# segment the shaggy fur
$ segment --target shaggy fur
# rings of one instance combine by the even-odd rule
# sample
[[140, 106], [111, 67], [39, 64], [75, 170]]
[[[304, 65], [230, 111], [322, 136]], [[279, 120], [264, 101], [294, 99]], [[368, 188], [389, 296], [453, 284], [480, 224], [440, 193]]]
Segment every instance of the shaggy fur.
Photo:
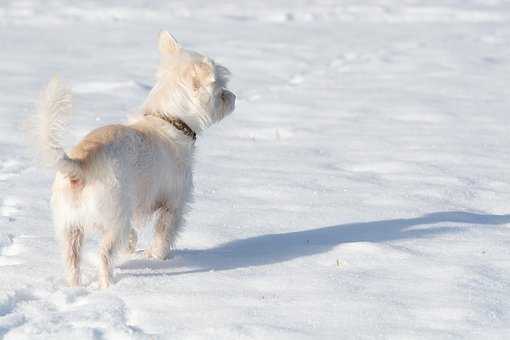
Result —
[[235, 95], [226, 89], [229, 71], [201, 54], [183, 49], [168, 32], [161, 32], [159, 39], [161, 62], [158, 68], [156, 84], [143, 105], [140, 117], [128, 124], [104, 126], [91, 132], [71, 150], [67, 154], [61, 145], [60, 138], [61, 132], [65, 127], [71, 111], [71, 92], [57, 80], [53, 79], [42, 93], [39, 102], [34, 131], [38, 138], [38, 144], [45, 159], [57, 168], [51, 201], [57, 237], [62, 243], [68, 271], [68, 283], [73, 286], [80, 284], [80, 249], [85, 235], [92, 231], [101, 233], [99, 282], [101, 287], [108, 287], [112, 282], [112, 257], [121, 249], [135, 250], [137, 234], [133, 228], [149, 217], [157, 214], [154, 236], [151, 246], [145, 250], [146, 256], [159, 259], [167, 259], [182, 225], [185, 208], [191, 197], [194, 140], [163, 118], [180, 119], [198, 134], [212, 124], [219, 121], [234, 110]]

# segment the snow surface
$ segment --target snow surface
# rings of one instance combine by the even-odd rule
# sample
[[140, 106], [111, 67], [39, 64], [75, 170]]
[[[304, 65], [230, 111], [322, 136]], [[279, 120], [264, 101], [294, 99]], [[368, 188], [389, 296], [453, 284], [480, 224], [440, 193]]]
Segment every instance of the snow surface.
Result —
[[[502, 0], [268, 1], [130, 1], [51, 1], [1, 1], [0, 11], [0, 338], [9, 339], [510, 339], [510, 52], [510, 2]], [[93, 239], [86, 253], [88, 262], [84, 264], [84, 288], [69, 289], [64, 285], [62, 261], [53, 234], [49, 210], [51, 171], [40, 169], [32, 160], [22, 133], [22, 123], [31, 111], [39, 90], [55, 72], [72, 84], [75, 91], [75, 113], [68, 146], [99, 125], [122, 121], [140, 105], [151, 86], [157, 61], [156, 36], [160, 29], [168, 29], [186, 46], [207, 54], [228, 66], [233, 72], [231, 87], [238, 96], [237, 112], [199, 138], [195, 172], [195, 201], [173, 259], [163, 262], [144, 260], [140, 252], [116, 264], [116, 284], [107, 290], [98, 290]], [[151, 238], [147, 228], [141, 247]]]

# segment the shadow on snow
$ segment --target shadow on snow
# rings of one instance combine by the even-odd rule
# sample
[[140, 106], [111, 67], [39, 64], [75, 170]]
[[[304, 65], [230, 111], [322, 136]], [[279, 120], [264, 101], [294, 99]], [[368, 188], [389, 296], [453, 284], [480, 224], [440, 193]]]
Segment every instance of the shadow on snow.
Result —
[[[211, 271], [219, 271], [256, 266], [268, 265], [287, 261], [297, 258], [325, 252], [342, 243], [361, 242], [383, 242], [402, 239], [425, 238], [440, 234], [456, 232], [466, 228], [484, 225], [496, 225], [510, 223], [510, 215], [495, 215], [453, 211], [427, 214], [418, 218], [398, 219], [338, 225], [286, 233], [274, 234], [269, 234], [231, 241], [208, 249], [198, 250], [176, 250], [174, 258], [169, 261], [160, 261], [140, 259], [130, 260], [122, 264], [119, 268], [124, 271], [120, 276], [156, 276], [173, 275]], [[179, 267], [191, 267], [196, 269], [183, 271], [163, 272], [156, 272], [162, 270], [174, 270]], [[154, 273], [128, 272], [145, 268], [154, 269]], [[459, 223], [455, 226], [446, 226], [436, 225], [443, 223]], [[459, 224], [470, 224], [469, 226]]]

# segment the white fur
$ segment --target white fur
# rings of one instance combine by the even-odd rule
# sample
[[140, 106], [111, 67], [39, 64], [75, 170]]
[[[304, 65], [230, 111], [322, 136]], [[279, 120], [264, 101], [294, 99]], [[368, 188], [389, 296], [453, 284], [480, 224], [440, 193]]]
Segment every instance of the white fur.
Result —
[[128, 248], [133, 250], [136, 243], [136, 232], [132, 229], [154, 214], [158, 214], [152, 246], [144, 252], [147, 256], [162, 259], [167, 258], [182, 225], [185, 208], [191, 198], [194, 143], [192, 139], [160, 117], [176, 117], [181, 119], [198, 134], [234, 110], [235, 96], [225, 88], [228, 81], [228, 70], [200, 54], [182, 49], [169, 32], [161, 32], [159, 40], [161, 62], [157, 74], [157, 82], [144, 103], [140, 117], [126, 125], [111, 125], [94, 130], [68, 153], [64, 152], [59, 137], [70, 112], [71, 94], [56, 78], [51, 81], [41, 95], [33, 131], [38, 137], [44, 155], [57, 169], [51, 200], [56, 233], [64, 248], [70, 285], [78, 285], [80, 276], [79, 267], [81, 246], [84, 235], [93, 231], [101, 232], [103, 238], [99, 252], [101, 265], [99, 279], [101, 287], [107, 287], [112, 281], [111, 258], [117, 251]]

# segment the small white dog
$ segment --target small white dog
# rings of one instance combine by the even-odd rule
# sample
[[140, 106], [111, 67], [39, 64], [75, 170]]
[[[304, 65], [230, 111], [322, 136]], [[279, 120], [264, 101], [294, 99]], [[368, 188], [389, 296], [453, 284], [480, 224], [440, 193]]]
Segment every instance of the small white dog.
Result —
[[101, 233], [99, 282], [101, 287], [108, 287], [112, 282], [112, 255], [123, 249], [135, 250], [137, 237], [133, 227], [142, 224], [143, 220], [157, 214], [154, 238], [150, 247], [144, 251], [146, 256], [158, 259], [167, 259], [183, 222], [183, 214], [191, 197], [192, 185], [192, 164], [196, 135], [212, 124], [219, 121], [235, 109], [235, 95], [226, 89], [229, 71], [210, 59], [192, 51], [184, 50], [168, 32], [162, 32], [159, 37], [159, 46], [161, 61], [157, 71], [157, 81], [142, 107], [142, 114], [134, 121], [126, 125], [108, 125], [92, 131], [67, 154], [61, 145], [60, 138], [71, 111], [71, 93], [57, 79], [53, 79], [42, 93], [37, 110], [35, 132], [44, 155], [57, 169], [51, 202], [57, 235], [63, 246], [68, 273], [68, 281], [71, 286], [80, 285], [80, 250], [85, 233], [96, 231]]

